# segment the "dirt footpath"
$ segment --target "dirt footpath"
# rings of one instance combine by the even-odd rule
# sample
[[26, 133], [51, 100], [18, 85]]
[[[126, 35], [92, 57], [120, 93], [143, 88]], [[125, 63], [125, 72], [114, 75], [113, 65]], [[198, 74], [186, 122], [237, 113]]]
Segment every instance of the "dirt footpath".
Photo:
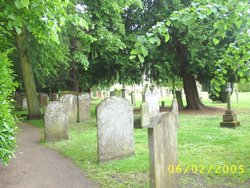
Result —
[[0, 165], [0, 188], [89, 188], [96, 187], [98, 185], [89, 180], [79, 168], [73, 165], [71, 161], [65, 158], [54, 151], [43, 147], [38, 144], [41, 137], [40, 134], [40, 129], [39, 129], [27, 124], [22, 124], [19, 126], [21, 130], [17, 136], [18, 148], [16, 154], [16, 158], [11, 161], [9, 166], [7, 167]]

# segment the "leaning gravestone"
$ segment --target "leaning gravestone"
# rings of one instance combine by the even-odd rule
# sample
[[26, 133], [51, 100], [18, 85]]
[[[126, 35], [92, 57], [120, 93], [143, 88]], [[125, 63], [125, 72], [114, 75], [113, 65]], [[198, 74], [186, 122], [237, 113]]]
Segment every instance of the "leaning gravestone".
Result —
[[133, 106], [130, 102], [125, 99], [118, 97], [114, 96], [104, 100], [97, 108], [97, 118], [98, 140], [98, 146], [99, 162], [103, 162], [115, 159], [117, 159], [133, 155], [134, 153], [134, 130]]
[[77, 96], [76, 96], [72, 94], [65, 94], [67, 95], [63, 95], [60, 99], [61, 103], [62, 102], [64, 106], [64, 108], [68, 117], [68, 122], [71, 123], [76, 123], [77, 121]]
[[80, 123], [82, 121], [89, 120], [91, 118], [90, 107], [90, 95], [88, 94], [82, 94], [84, 95], [79, 95], [78, 99], [79, 101], [79, 119]]
[[177, 120], [175, 115], [170, 112], [165, 113], [160, 113], [153, 119], [151, 124], [148, 128], [148, 139], [150, 159], [150, 187], [155, 188], [178, 188], [178, 178], [176, 173], [171, 173], [168, 168], [172, 166], [175, 169], [177, 165]]
[[65, 112], [63, 103], [59, 101], [53, 101], [55, 102], [51, 102], [45, 109], [45, 113], [44, 117], [45, 121], [45, 140], [48, 141], [55, 141], [65, 139], [69, 138], [68, 137], [67, 130], [68, 122], [68, 118], [66, 112]]
[[26, 97], [25, 96], [22, 100], [22, 110], [28, 110], [28, 105]]

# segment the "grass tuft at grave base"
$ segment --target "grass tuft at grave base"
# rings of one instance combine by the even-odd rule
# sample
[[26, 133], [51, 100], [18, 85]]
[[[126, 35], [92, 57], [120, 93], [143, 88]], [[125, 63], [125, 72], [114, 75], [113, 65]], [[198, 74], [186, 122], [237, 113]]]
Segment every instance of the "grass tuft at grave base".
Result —
[[[250, 101], [248, 100], [250, 93], [244, 93], [239, 96], [240, 101], [237, 104], [232, 98], [232, 105], [238, 114], [238, 118], [242, 125], [235, 129], [220, 128], [219, 125], [222, 120], [223, 110], [216, 112], [210, 110], [202, 113], [198, 111], [194, 113], [184, 112], [180, 114], [179, 119], [180, 123], [178, 131], [178, 160], [179, 166], [177, 170], [179, 173], [180, 187], [250, 187]], [[84, 170], [88, 176], [97, 182], [103, 187], [149, 187], [149, 159], [147, 133], [147, 129], [135, 129], [135, 155], [131, 157], [102, 164], [97, 164], [97, 133], [95, 117], [95, 106], [101, 101], [92, 101], [92, 119], [83, 123], [70, 125], [69, 130], [69, 140], [49, 143], [43, 143], [44, 146], [55, 149], [60, 153], [69, 158], [78, 166]], [[217, 104], [204, 99], [204, 103], [210, 106], [216, 106]], [[39, 122], [29, 122], [41, 126], [42, 120]], [[219, 104], [219, 106], [225, 108], [225, 104]], [[184, 174], [184, 172], [189, 165], [188, 171]]]

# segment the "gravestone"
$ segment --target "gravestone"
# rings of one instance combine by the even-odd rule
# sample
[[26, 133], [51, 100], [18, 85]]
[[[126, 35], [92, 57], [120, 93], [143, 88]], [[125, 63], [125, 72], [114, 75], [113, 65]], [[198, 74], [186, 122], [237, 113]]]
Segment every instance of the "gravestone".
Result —
[[25, 96], [22, 100], [22, 110], [28, 110], [28, 106], [27, 99]]
[[150, 159], [150, 188], [178, 188], [178, 178], [177, 173], [172, 173], [168, 169], [168, 167], [172, 166], [175, 168], [177, 165], [177, 120], [175, 115], [170, 112], [165, 113], [160, 113], [153, 119], [151, 124], [148, 128], [148, 139]]
[[220, 123], [220, 127], [225, 128], [234, 128], [238, 126], [240, 126], [240, 122], [238, 121], [237, 120], [237, 116], [234, 112], [231, 107], [231, 103], [230, 96], [232, 91], [231, 84], [232, 83], [227, 83], [226, 93], [227, 95], [227, 110], [226, 110], [224, 115], [223, 116], [223, 122]]
[[136, 105], [136, 93], [134, 88], [131, 92], [131, 102], [135, 107]]
[[56, 141], [69, 138], [68, 137], [67, 131], [68, 123], [68, 119], [67, 114], [65, 111], [63, 103], [59, 101], [53, 101], [55, 102], [51, 102], [45, 109], [45, 113], [44, 117], [45, 123], [45, 140], [48, 141]]
[[76, 123], [77, 121], [77, 96], [72, 94], [66, 94], [64, 95], [60, 98], [61, 103], [62, 102], [63, 103], [65, 111], [68, 117], [68, 122], [71, 123]]
[[88, 94], [82, 94], [84, 95], [79, 95], [78, 100], [79, 98], [79, 121], [81, 122], [87, 120], [89, 120], [91, 118], [90, 107], [90, 95]]
[[39, 100], [39, 104], [41, 108], [43, 108], [48, 105], [48, 94], [46, 93], [39, 93], [38, 96]]
[[125, 99], [118, 97], [114, 96], [104, 100], [101, 104], [98, 105], [97, 110], [97, 119], [98, 141], [98, 148], [99, 162], [103, 162], [130, 156], [134, 154], [134, 123], [133, 110], [133, 106], [130, 102]]
[[176, 99], [174, 99], [173, 98], [171, 107], [171, 111], [174, 115], [178, 116], [179, 112], [178, 107], [178, 103]]
[[145, 96], [145, 100], [148, 104], [149, 109], [149, 113], [151, 117], [152, 118], [156, 116], [158, 113], [159, 115], [160, 110], [159, 106], [160, 92], [159, 90], [155, 88], [152, 93], [149, 87], [146, 91]]
[[150, 114], [149, 113], [149, 107], [148, 102], [144, 101], [143, 103], [142, 101], [141, 108], [141, 127], [143, 128], [149, 126], [151, 118]]

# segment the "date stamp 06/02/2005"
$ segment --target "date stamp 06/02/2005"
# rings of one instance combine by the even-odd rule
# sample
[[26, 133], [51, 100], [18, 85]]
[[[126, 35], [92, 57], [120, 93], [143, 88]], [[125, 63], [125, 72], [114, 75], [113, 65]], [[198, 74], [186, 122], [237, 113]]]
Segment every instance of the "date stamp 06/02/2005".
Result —
[[237, 174], [242, 174], [245, 172], [245, 168], [244, 165], [190, 165], [184, 166], [180, 165], [174, 166], [176, 165], [169, 165], [167, 171], [168, 169], [168, 173], [172, 174], [176, 173], [177, 174], [185, 174], [189, 173], [198, 174], [209, 174], [213, 173], [217, 174], [228, 173], [234, 174], [239, 173]]

